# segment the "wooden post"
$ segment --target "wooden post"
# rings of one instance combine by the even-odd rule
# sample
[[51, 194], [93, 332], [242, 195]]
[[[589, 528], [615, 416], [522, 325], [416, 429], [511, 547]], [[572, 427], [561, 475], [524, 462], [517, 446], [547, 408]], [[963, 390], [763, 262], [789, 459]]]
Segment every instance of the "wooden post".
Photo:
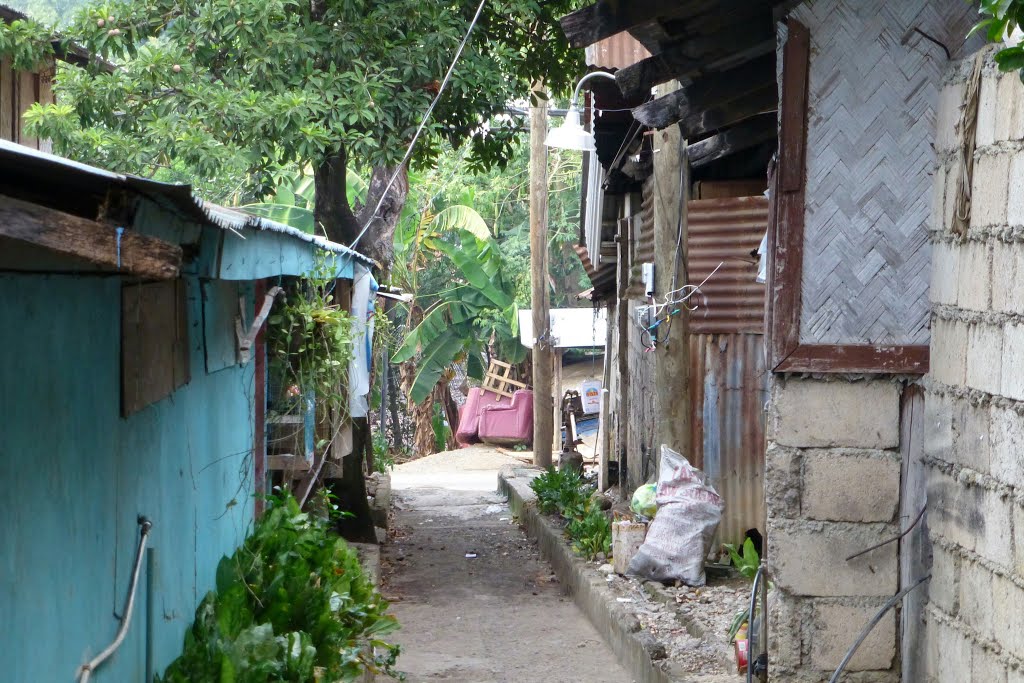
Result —
[[[655, 171], [661, 196], [655, 203], [654, 224], [655, 254], [655, 297], [660, 303], [671, 290], [689, 283], [686, 262], [686, 244], [687, 222], [686, 200], [689, 192], [689, 164], [685, 142], [676, 126], [657, 133], [660, 138], [657, 145], [665, 152], [654, 157]], [[673, 316], [668, 337], [656, 349], [655, 417], [655, 462], [660, 464], [660, 448], [663, 444], [691, 458], [690, 437], [689, 350], [688, 317], [685, 311]]]
[[547, 132], [547, 96], [539, 82], [534, 85], [531, 110], [530, 203], [531, 295], [533, 332], [536, 338], [532, 351], [534, 407], [533, 463], [540, 467], [549, 467], [552, 463], [553, 419], [554, 403], [552, 393], [552, 378], [553, 362], [550, 341], [550, 325], [548, 279], [548, 187], [547, 152], [544, 143]]

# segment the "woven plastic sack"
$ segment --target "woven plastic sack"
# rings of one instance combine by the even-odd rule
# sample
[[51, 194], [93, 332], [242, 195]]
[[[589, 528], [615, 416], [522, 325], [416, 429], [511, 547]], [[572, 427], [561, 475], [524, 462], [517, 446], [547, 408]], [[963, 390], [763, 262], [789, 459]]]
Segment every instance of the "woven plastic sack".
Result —
[[629, 574], [656, 581], [680, 581], [689, 586], [703, 586], [706, 582], [704, 563], [724, 509], [723, 499], [706, 481], [705, 473], [693, 466], [680, 454], [662, 444], [660, 466], [656, 497], [658, 507], [657, 514], [649, 527], [646, 539], [630, 562]]

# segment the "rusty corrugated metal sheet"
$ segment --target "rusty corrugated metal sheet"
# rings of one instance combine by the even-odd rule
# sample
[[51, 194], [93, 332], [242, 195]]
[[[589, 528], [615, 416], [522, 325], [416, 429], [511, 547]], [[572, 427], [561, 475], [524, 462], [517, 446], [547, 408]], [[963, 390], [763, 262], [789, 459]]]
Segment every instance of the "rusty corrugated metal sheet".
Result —
[[765, 462], [765, 405], [769, 397], [768, 380], [761, 334], [692, 334], [691, 339], [691, 372], [690, 387], [693, 409], [691, 420], [694, 464], [705, 471], [725, 502], [725, 511], [718, 533], [719, 542], [741, 543], [747, 530], [755, 528], [765, 534], [764, 468]]
[[650, 52], [628, 32], [623, 32], [592, 44], [585, 49], [587, 66], [610, 69], [620, 69], [634, 64], [646, 58], [651, 56]]
[[735, 197], [688, 201], [688, 275], [691, 284], [699, 284], [722, 262], [722, 268], [701, 288], [702, 294], [692, 299], [699, 307], [690, 317], [691, 333], [763, 332], [765, 286], [756, 282], [757, 257], [751, 253], [756, 251], [767, 229], [769, 204], [765, 197]]

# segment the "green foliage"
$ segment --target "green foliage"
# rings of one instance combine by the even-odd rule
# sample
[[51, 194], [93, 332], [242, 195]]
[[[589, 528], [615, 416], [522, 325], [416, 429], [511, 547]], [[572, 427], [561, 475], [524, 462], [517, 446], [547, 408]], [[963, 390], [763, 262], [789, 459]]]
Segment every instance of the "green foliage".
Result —
[[[1017, 28], [1021, 27], [1024, 20], [1024, 0], [979, 0], [979, 12], [988, 17], [975, 25], [969, 35], [981, 31], [991, 43], [1005, 40]], [[1001, 71], [1018, 71], [1023, 82], [1024, 80], [1024, 47], [1017, 45], [999, 50], [994, 57]]]
[[727, 642], [731, 644], [735, 639], [741, 628], [749, 622], [749, 608], [743, 608], [735, 613], [727, 633]]
[[272, 681], [310, 682], [315, 680], [356, 681], [368, 670], [397, 676], [394, 667], [399, 649], [379, 639], [397, 628], [397, 622], [385, 613], [387, 605], [364, 574], [355, 551], [331, 531], [329, 522], [302, 512], [294, 498], [285, 494], [272, 500], [270, 508], [257, 523], [252, 534], [231, 557], [223, 557], [217, 569], [216, 590], [208, 593], [198, 608], [191, 628], [186, 632], [182, 654], [156, 679], [158, 683], [262, 683]]
[[743, 544], [742, 549], [742, 556], [734, 544], [724, 544], [723, 546], [729, 554], [731, 561], [740, 574], [746, 578], [753, 580], [760, 566], [760, 558], [752, 540], [748, 537]]
[[8, 24], [0, 20], [0, 56], [11, 57], [15, 70], [34, 71], [54, 54], [52, 43], [52, 29], [32, 19], [23, 20], [19, 19]]
[[[272, 384], [294, 397], [312, 392], [319, 403], [329, 408], [334, 415], [346, 415], [348, 367], [352, 357], [352, 317], [335, 302], [333, 293], [334, 281], [331, 277], [333, 256], [326, 256], [313, 273], [289, 285], [284, 301], [277, 302], [268, 320], [267, 349]], [[287, 402], [287, 397], [273, 397], [279, 405]]]
[[[315, 189], [312, 169], [308, 167], [290, 177], [284, 178], [272, 197], [265, 201], [246, 204], [240, 207], [250, 213], [291, 226], [310, 234], [317, 233], [314, 214], [315, 200]], [[368, 187], [366, 182], [352, 170], [347, 169], [346, 195], [352, 207], [365, 200]]]
[[531, 488], [536, 494], [540, 511], [546, 514], [559, 514], [568, 521], [566, 530], [575, 552], [592, 560], [598, 553], [611, 554], [611, 524], [608, 517], [593, 500], [594, 488], [588, 484], [579, 472], [569, 468], [562, 470], [551, 468], [531, 481]]
[[374, 456], [374, 464], [377, 472], [386, 473], [392, 470], [395, 465], [395, 459], [387, 440], [386, 434], [383, 431], [379, 430], [373, 433], [372, 444]]
[[[119, 65], [115, 70], [62, 68], [55, 87], [63, 107], [36, 107], [27, 118], [34, 135], [52, 138], [58, 152], [112, 169], [193, 182], [211, 199], [260, 198], [276, 190], [281, 175], [344, 150], [346, 157], [367, 167], [394, 165], [400, 158], [466, 30], [474, 9], [471, 3], [424, 3], [419, 0], [325, 0], [313, 3], [296, 0], [199, 0], [187, 3], [170, 0], [106, 0], [81, 9], [64, 32], [90, 52]], [[575, 0], [495, 0], [489, 4], [413, 159], [420, 166], [433, 162], [443, 145], [466, 146], [468, 162], [481, 169], [506, 164], [517, 129], [511, 125], [482, 126], [541, 77], [557, 92], [566, 92], [583, 69], [579, 52], [571, 50], [557, 27], [557, 18], [579, 3]]]
[[[413, 271], [427, 258], [437, 260], [441, 255], [448, 270], [447, 285], [432, 296], [418, 295], [416, 304], [429, 306], [420, 323], [408, 333], [391, 360], [396, 363], [417, 359], [416, 374], [408, 396], [415, 403], [421, 403], [429, 397], [435, 385], [454, 362], [466, 358], [479, 358], [487, 350], [489, 342], [494, 339], [497, 351], [506, 362], [519, 363], [526, 355], [518, 341], [518, 318], [511, 285], [503, 269], [503, 260], [494, 238], [481, 239], [467, 230], [458, 230], [459, 243], [447, 241], [451, 236], [438, 236], [431, 244], [435, 249], [430, 250], [422, 237], [423, 231], [419, 230], [411, 235], [400, 227], [396, 244], [396, 263], [411, 263]], [[482, 364], [472, 363], [467, 366], [471, 377], [482, 379]], [[415, 289], [416, 279], [410, 275], [410, 283]]]
[[435, 452], [441, 452], [448, 449], [448, 439], [451, 433], [451, 427], [446, 424], [444, 410], [440, 404], [435, 403], [433, 407], [433, 413], [431, 422], [434, 439], [434, 444]]

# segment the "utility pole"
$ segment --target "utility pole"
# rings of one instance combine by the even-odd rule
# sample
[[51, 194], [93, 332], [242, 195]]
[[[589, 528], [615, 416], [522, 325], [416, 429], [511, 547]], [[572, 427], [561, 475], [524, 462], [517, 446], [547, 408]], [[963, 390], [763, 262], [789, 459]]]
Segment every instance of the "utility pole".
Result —
[[554, 433], [554, 402], [552, 394], [553, 355], [550, 343], [550, 325], [548, 281], [548, 197], [547, 151], [544, 143], [547, 132], [547, 119], [548, 101], [541, 82], [537, 82], [533, 89], [530, 116], [531, 127], [530, 189], [531, 302], [533, 331], [535, 338], [532, 354], [534, 406], [533, 463], [540, 467], [549, 467], [552, 463], [552, 445]]

